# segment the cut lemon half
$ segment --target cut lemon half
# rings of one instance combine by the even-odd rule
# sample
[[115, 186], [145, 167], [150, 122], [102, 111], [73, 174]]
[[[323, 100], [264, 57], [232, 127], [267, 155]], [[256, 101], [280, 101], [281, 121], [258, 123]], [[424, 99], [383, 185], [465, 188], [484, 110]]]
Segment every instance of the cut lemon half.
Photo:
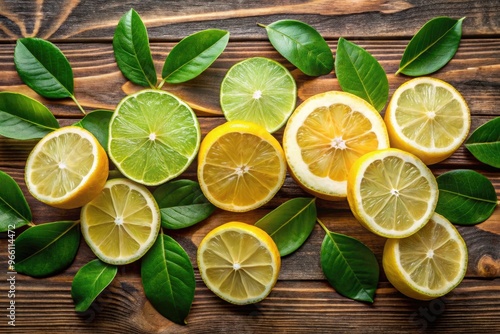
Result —
[[28, 190], [35, 198], [42, 202], [55, 207], [67, 209], [80, 207], [87, 203], [100, 193], [103, 188], [108, 176], [108, 158], [105, 151], [94, 136], [88, 131], [80, 127], [74, 126], [68, 126], [56, 130], [48, 134], [37, 143], [28, 157], [25, 169], [25, 179]]
[[371, 231], [381, 236], [389, 238], [402, 238], [413, 234], [425, 225], [431, 217], [437, 204], [438, 196], [438, 187], [435, 177], [426, 165], [414, 155], [398, 149], [391, 148], [367, 153], [355, 162], [349, 173], [347, 199], [352, 212], [361, 224]]
[[88, 245], [99, 259], [110, 264], [120, 265], [134, 262], [145, 254], [154, 243], [159, 232], [161, 218], [158, 206], [153, 196], [148, 189], [141, 185], [124, 178], [117, 178], [108, 181], [100, 194], [81, 209], [81, 225], [82, 233]]
[[429, 77], [418, 77], [404, 83], [394, 93], [389, 103], [384, 117], [391, 142], [391, 147], [399, 148], [414, 154], [427, 164], [433, 164], [444, 160], [454, 153], [465, 140], [469, 132], [471, 121], [470, 111], [466, 102], [459, 92], [451, 85], [444, 81]]
[[345, 199], [347, 192], [347, 175], [354, 161], [364, 154], [368, 152], [389, 147], [389, 140], [384, 122], [377, 110], [363, 99], [349, 93], [337, 91], [332, 91], [313, 96], [304, 101], [292, 114], [285, 128], [283, 139], [283, 146], [292, 177], [307, 191], [318, 197], [329, 200]]
[[221, 298], [231, 303], [240, 305], [256, 303], [266, 298], [277, 281], [281, 265], [281, 258], [277, 247], [273, 240], [266, 232], [255, 226], [239, 222], [229, 222], [214, 229], [208, 233], [200, 243], [197, 254], [197, 260], [201, 276], [207, 287]]
[[261, 57], [253, 57], [242, 61], [232, 66], [223, 79], [220, 92], [220, 101], [223, 112], [228, 121], [237, 120], [251, 121], [264, 127], [271, 133], [276, 131], [283, 126], [294, 109], [296, 102], [296, 82], [290, 73], [284, 66], [273, 60]]
[[217, 207], [229, 211], [239, 212], [248, 211], [259, 207], [266, 203], [276, 194], [283, 184], [286, 176], [286, 164], [283, 151], [278, 141], [264, 128], [252, 122], [238, 121], [231, 121], [223, 124], [211, 130], [202, 141], [198, 157], [198, 178], [201, 189], [208, 200]]
[[427, 224], [412, 236], [401, 239], [387, 239], [383, 254], [383, 267], [388, 279], [394, 287], [407, 296], [415, 299], [428, 300], [440, 297], [448, 293], [462, 281], [466, 273], [468, 258], [468, 254], [466, 244], [457, 230], [447, 219], [440, 215], [435, 213]]
[[198, 151], [201, 135], [198, 121], [192, 109], [184, 102], [170, 93], [158, 90], [143, 90], [135, 94], [127, 96], [118, 105], [110, 121], [109, 134], [109, 156], [121, 173], [128, 178], [136, 182], [146, 185], [158, 185], [178, 176], [189, 166], [194, 159]]

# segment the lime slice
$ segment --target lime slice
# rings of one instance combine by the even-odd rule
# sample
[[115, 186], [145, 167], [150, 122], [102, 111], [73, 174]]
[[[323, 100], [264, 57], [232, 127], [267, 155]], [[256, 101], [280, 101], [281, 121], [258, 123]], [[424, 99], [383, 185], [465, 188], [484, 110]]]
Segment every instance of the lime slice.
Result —
[[109, 141], [109, 156], [119, 170], [128, 178], [144, 185], [159, 185], [181, 174], [192, 162], [198, 151], [201, 137], [199, 124], [195, 114], [187, 104], [171, 94], [163, 91], [155, 90], [144, 90], [124, 98], [117, 107], [110, 122]]
[[281, 128], [295, 108], [296, 100], [296, 82], [288, 70], [280, 64], [273, 60], [261, 57], [255, 57], [241, 61], [230, 68], [221, 84], [220, 103], [225, 116], [228, 121], [236, 120], [251, 121], [264, 127], [271, 133]]

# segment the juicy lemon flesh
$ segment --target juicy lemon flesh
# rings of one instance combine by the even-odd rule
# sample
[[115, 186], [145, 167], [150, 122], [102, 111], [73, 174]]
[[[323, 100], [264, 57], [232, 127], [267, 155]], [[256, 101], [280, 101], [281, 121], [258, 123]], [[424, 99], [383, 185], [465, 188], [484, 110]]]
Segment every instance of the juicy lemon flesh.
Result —
[[376, 160], [367, 167], [360, 185], [360, 192], [362, 200], [362, 205], [367, 215], [371, 217], [376, 224], [386, 230], [399, 231], [406, 231], [409, 227], [413, 226], [414, 222], [421, 219], [427, 213], [432, 190], [427, 179], [422, 175], [420, 170], [415, 165], [395, 156], [391, 156]]
[[126, 185], [117, 185], [103, 189], [100, 196], [86, 206], [86, 223], [88, 226], [88, 233], [93, 243], [105, 257], [115, 259], [132, 257], [141, 249], [142, 245], [148, 241], [152, 232], [154, 215], [149, 204], [142, 195], [137, 190], [131, 189]]
[[[35, 185], [38, 193], [46, 197], [59, 198], [65, 196], [79, 186], [92, 169], [96, 157], [92, 154], [93, 150], [93, 145], [89, 140], [74, 133], [67, 133], [52, 138], [45, 143], [44, 150], [39, 152], [34, 158], [30, 175], [31, 183]], [[54, 188], [54, 184], [59, 185]]]
[[210, 147], [205, 159], [206, 163], [202, 170], [204, 182], [214, 200], [222, 203], [231, 204], [236, 207], [245, 207], [268, 198], [270, 193], [274, 193], [276, 187], [280, 185], [282, 163], [275, 149], [271, 144], [257, 136], [252, 134], [236, 132], [231, 132], [222, 136]]
[[465, 130], [464, 114], [463, 107], [451, 92], [445, 88], [426, 83], [422, 83], [408, 89], [401, 94], [397, 102], [397, 112], [395, 113], [396, 121], [400, 128], [403, 135], [424, 147], [435, 149], [447, 148], [454, 144], [458, 138], [462, 137]]
[[310, 172], [319, 177], [327, 177], [335, 181], [346, 181], [349, 170], [355, 160], [365, 153], [376, 150], [379, 144], [376, 134], [372, 131], [372, 124], [363, 114], [352, 109], [348, 106], [340, 103], [336, 103], [329, 106], [319, 107], [312, 112], [297, 131], [297, 142], [301, 150], [302, 159], [309, 167]]

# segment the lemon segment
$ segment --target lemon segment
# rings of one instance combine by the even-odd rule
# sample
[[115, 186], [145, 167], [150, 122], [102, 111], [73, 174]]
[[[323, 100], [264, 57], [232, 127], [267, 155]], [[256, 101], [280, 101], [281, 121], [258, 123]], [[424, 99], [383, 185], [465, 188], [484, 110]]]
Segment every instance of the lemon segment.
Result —
[[434, 176], [425, 164], [414, 155], [397, 149], [386, 149], [367, 153], [356, 161], [349, 172], [347, 197], [349, 205], [354, 215], [362, 225], [371, 231], [379, 235], [390, 238], [402, 238], [413, 234], [425, 225], [432, 215], [437, 204], [438, 194], [438, 187]]
[[160, 228], [160, 214], [158, 206], [151, 193], [143, 186], [123, 178], [116, 178], [108, 181], [100, 194], [94, 199], [83, 207], [81, 211], [81, 223], [82, 233], [88, 245], [101, 260], [107, 263], [118, 265], [130, 263], [142, 257], [154, 243]]
[[269, 235], [258, 227], [238, 222], [231, 222], [220, 226], [209, 232], [200, 243], [197, 254], [197, 260], [201, 276], [208, 288], [221, 298], [231, 303], [241, 305], [259, 302], [267, 296], [276, 283], [279, 275], [281, 260], [277, 246]]
[[96, 138], [88, 131], [80, 127], [74, 126], [67, 126], [51, 132], [39, 141], [30, 154], [27, 160], [25, 170], [25, 179], [28, 190], [39, 201], [58, 208], [69, 209], [80, 207], [92, 200], [103, 188], [108, 176], [108, 157]]
[[427, 224], [420, 230], [411, 236], [401, 239], [388, 239], [384, 247], [383, 258], [383, 267], [388, 279], [394, 287], [404, 294], [412, 298], [423, 300], [427, 300], [444, 296], [459, 284], [463, 279], [466, 273], [468, 258], [466, 244], [455, 227], [445, 217], [435, 213]]

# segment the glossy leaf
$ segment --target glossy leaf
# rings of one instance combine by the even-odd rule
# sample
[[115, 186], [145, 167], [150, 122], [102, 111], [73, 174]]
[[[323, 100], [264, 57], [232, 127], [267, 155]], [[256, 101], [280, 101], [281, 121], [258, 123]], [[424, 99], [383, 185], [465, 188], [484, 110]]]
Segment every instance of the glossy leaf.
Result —
[[385, 71], [379, 63], [372, 55], [362, 48], [357, 45], [342, 38], [339, 38], [335, 62], [335, 72], [339, 83], [343, 91], [351, 93], [362, 98], [372, 105], [379, 111], [383, 109], [388, 99], [389, 87], [387, 76]]
[[428, 22], [416, 33], [407, 46], [403, 54], [398, 70], [395, 74], [402, 73], [411, 76], [420, 76], [432, 73], [440, 69], [452, 59], [458, 48], [462, 33], [462, 22], [464, 18], [458, 20], [447, 17], [436, 17]]
[[214, 29], [208, 29], [193, 34], [181, 40], [171, 51], [165, 61], [162, 72], [162, 76], [167, 83], [181, 83], [192, 79], [196, 77], [209, 67], [220, 55], [224, 50], [229, 40], [229, 32], [224, 30]]
[[15, 268], [17, 272], [34, 277], [44, 277], [56, 274], [71, 265], [76, 255], [80, 242], [80, 231], [78, 222], [68, 221], [62, 221], [58, 222], [46, 223], [29, 228], [18, 236], [15, 242], [16, 256], [16, 261]]
[[321, 267], [327, 279], [337, 292], [351, 299], [373, 303], [374, 297], [379, 277], [379, 266], [375, 256], [371, 250], [358, 240], [348, 236], [327, 231], [321, 247]]
[[96, 110], [90, 113], [89, 113], [74, 125], [84, 128], [92, 133], [96, 138], [104, 149], [107, 151], [108, 145], [109, 129], [109, 125], [113, 112], [108, 110]]
[[278, 248], [281, 256], [285, 256], [294, 252], [306, 241], [315, 226], [317, 215], [315, 203], [315, 198], [294, 198], [284, 203], [266, 215], [255, 223], [256, 226], [264, 230], [272, 237]]
[[32, 219], [32, 214], [29, 206], [19, 186], [11, 176], [1, 170], [0, 173], [0, 232], [5, 232], [9, 230], [13, 230], [24, 225], [31, 223]]
[[117, 271], [117, 266], [105, 263], [97, 259], [91, 261], [79, 269], [73, 280], [71, 290], [71, 295], [75, 304], [75, 310], [78, 312], [82, 312], [86, 311], [105, 288], [112, 282], [116, 275]]
[[18, 73], [23, 82], [40, 95], [49, 98], [65, 98], [73, 96], [73, 72], [69, 62], [60, 49], [50, 42], [39, 38], [23, 38], [17, 40], [14, 55], [14, 62]]
[[23, 140], [41, 138], [59, 127], [59, 123], [50, 111], [41, 103], [23, 94], [11, 92], [0, 92], [0, 135], [14, 139]]
[[334, 66], [334, 60], [333, 55], [327, 43], [317, 30], [303, 22], [295, 20], [282, 20], [271, 23], [269, 26], [262, 25], [266, 30], [271, 43], [277, 51], [291, 63], [308, 76], [318, 76], [327, 74], [331, 72]]
[[139, 15], [135, 10], [131, 9], [121, 18], [115, 30], [113, 41], [113, 48], [117, 64], [124, 76], [132, 82], [141, 86], [155, 88], [157, 81], [157, 76], [150, 48], [147, 30], [142, 20]]
[[215, 209], [215, 206], [209, 202], [203, 194], [197, 181], [185, 180], [177, 180], [169, 182], [157, 188], [153, 194], [160, 208], [162, 224], [163, 228], [174, 229], [179, 229], [191, 226], [209, 217]]
[[497, 117], [484, 124], [476, 129], [465, 143], [465, 147], [480, 161], [493, 167], [500, 168], [500, 117]]
[[454, 170], [440, 175], [436, 178], [439, 190], [439, 196], [437, 205], [435, 211], [445, 217], [451, 222], [455, 224], [466, 225], [473, 225], [484, 221], [490, 217], [497, 205], [497, 197], [495, 189], [490, 180], [481, 174], [472, 170]]
[[195, 284], [194, 270], [189, 257], [182, 247], [173, 239], [169, 236], [160, 234], [154, 245], [142, 259], [141, 270], [141, 274], [142, 282], [146, 296], [156, 310], [166, 318], [178, 324], [186, 324], [185, 320], [189, 313], [194, 298]]

